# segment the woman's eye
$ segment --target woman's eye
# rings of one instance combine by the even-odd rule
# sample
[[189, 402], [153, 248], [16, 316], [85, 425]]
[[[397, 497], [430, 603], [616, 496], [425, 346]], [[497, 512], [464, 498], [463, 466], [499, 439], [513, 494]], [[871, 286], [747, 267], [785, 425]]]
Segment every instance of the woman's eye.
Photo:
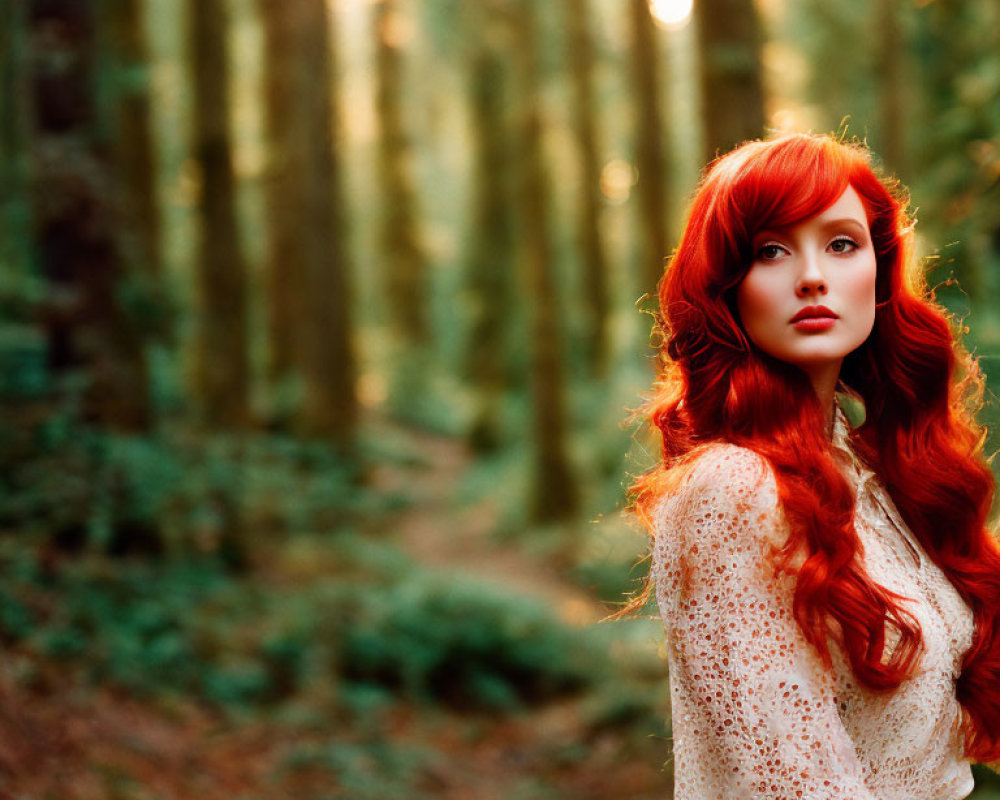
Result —
[[778, 258], [783, 251], [783, 248], [775, 244], [767, 244], [760, 248], [757, 254], [757, 258], [760, 260], [772, 260]]
[[852, 252], [858, 248], [858, 244], [852, 239], [848, 237], [840, 237], [831, 242], [830, 249], [835, 253], [840, 253], [842, 254]]

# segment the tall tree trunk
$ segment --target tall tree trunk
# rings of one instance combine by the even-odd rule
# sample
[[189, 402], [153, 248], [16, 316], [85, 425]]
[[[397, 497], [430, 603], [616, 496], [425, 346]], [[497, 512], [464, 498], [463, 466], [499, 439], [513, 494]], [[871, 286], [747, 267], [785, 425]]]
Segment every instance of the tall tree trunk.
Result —
[[591, 374], [596, 378], [604, 375], [607, 361], [609, 302], [607, 280], [607, 262], [601, 229], [600, 156], [596, 122], [597, 118], [593, 86], [593, 47], [591, 38], [588, 0], [564, 0], [564, 17], [567, 23], [568, 58], [573, 88], [573, 126], [579, 149], [581, 188], [579, 199], [577, 231], [579, 253], [584, 269], [585, 326], [584, 345]]
[[656, 40], [656, 31], [647, 0], [628, 0], [632, 34], [631, 70], [636, 109], [635, 133], [636, 141], [636, 167], [638, 174], [637, 190], [642, 241], [640, 255], [640, 270], [639, 279], [642, 292], [655, 294], [657, 283], [662, 275], [670, 241], [668, 226], [671, 212], [666, 188], [669, 184], [667, 153], [667, 131], [662, 122], [661, 107], [667, 82], [661, 80], [661, 66]]
[[905, 49], [901, 40], [901, 21], [898, 8], [898, 0], [878, 0], [876, 8], [878, 15], [877, 28], [879, 32], [879, 61], [878, 66], [880, 123], [881, 154], [890, 172], [905, 178], [907, 173], [905, 142], [904, 95], [907, 83], [902, 76]]
[[[48, 368], [54, 377], [81, 376], [86, 380], [81, 412], [82, 420], [119, 434], [147, 431], [152, 421], [143, 321], [122, 306], [122, 283], [130, 278], [120, 236], [120, 207], [117, 178], [108, 159], [111, 105], [99, 102], [99, 74], [103, 53], [99, 46], [100, 19], [98, 0], [30, 0], [28, 6], [31, 52], [32, 145], [36, 260], [48, 291], [38, 308], [47, 343]], [[110, 554], [161, 552], [163, 543], [155, 523], [114, 504], [109, 539], [102, 544]], [[56, 522], [51, 541], [58, 546], [78, 548], [87, 541], [81, 520]], [[105, 455], [98, 452], [88, 464], [97, 483], [104, 481]], [[53, 381], [57, 395], [66, 382]]]
[[249, 385], [246, 296], [247, 272], [238, 231], [235, 202], [235, 180], [231, 159], [228, 49], [227, 44], [228, 23], [225, 0], [188, 0], [193, 98], [192, 116], [193, 150], [200, 176], [199, 219], [196, 268], [199, 285], [198, 333], [195, 357], [195, 384], [203, 422], [212, 428], [241, 429], [249, 423], [248, 393]]
[[374, 0], [376, 110], [378, 119], [377, 164], [378, 187], [381, 196], [378, 221], [379, 257], [383, 265], [383, 277], [394, 346], [390, 366], [392, 373], [390, 404], [398, 414], [410, 414], [424, 393], [431, 333], [428, 263], [419, 240], [411, 152], [404, 124], [401, 43], [400, 39], [405, 28], [397, 0]]
[[532, 507], [532, 518], [538, 522], [565, 520], [573, 516], [578, 505], [577, 488], [571, 470], [566, 449], [566, 404], [564, 394], [564, 353], [559, 325], [558, 296], [551, 243], [549, 186], [542, 155], [542, 130], [537, 34], [533, 0], [520, 0], [517, 13], [519, 37], [517, 94], [520, 102], [520, 162], [518, 196], [523, 259], [529, 297], [531, 325], [530, 329], [533, 430], [535, 453]]
[[6, 293], [23, 284], [29, 261], [29, 210], [27, 200], [28, 100], [26, 82], [26, 0], [0, 0], [0, 19], [6, 21], [0, 27], [0, 95], [4, 100], [0, 107], [0, 273], [2, 280], [0, 291]]
[[340, 161], [336, 146], [339, 142], [339, 118], [331, 98], [331, 88], [334, 84], [334, 64], [326, 0], [304, 0], [305, 24], [302, 32], [300, 73], [304, 79], [302, 123], [307, 135], [309, 169], [303, 189], [307, 205], [303, 234], [306, 301], [298, 345], [305, 384], [305, 395], [299, 428], [305, 434], [328, 438], [347, 449], [350, 445], [356, 419], [355, 373], [349, 316], [350, 307], [349, 258], [347, 243], [347, 223]]
[[49, 290], [41, 309], [48, 342], [48, 362], [51, 372], [83, 371], [88, 380], [84, 416], [108, 429], [127, 431], [145, 430], [151, 423], [147, 364], [138, 320], [125, 313], [120, 302], [119, 283], [124, 279], [113, 175], [104, 155], [109, 148], [102, 135], [109, 127], [99, 118], [97, 101], [98, 21], [96, 0], [33, 0], [28, 4], [32, 46], [33, 141], [37, 259]]
[[762, 38], [760, 22], [753, 0], [699, 0], [694, 11], [701, 69], [702, 105], [707, 161], [745, 141], [762, 136], [764, 131], [764, 100], [760, 53]]
[[[265, 187], [268, 246], [265, 269], [267, 294], [268, 343], [268, 376], [273, 388], [284, 389], [295, 376], [295, 341], [304, 306], [304, 242], [300, 229], [306, 216], [303, 190], [309, 169], [305, 128], [299, 116], [302, 103], [300, 82], [302, 78], [301, 47], [303, 4], [294, 0], [258, 0], [263, 25], [265, 65], [263, 70], [266, 132], [268, 150]], [[291, 414], [293, 409], [283, 407], [277, 410], [280, 417]]]
[[506, 111], [508, 78], [503, 58], [492, 43], [484, 43], [471, 56], [468, 72], [473, 154], [473, 188], [470, 242], [467, 257], [467, 290], [470, 312], [470, 327], [464, 354], [464, 373], [473, 386], [475, 407], [468, 434], [469, 444], [478, 453], [492, 452], [502, 444], [501, 413], [503, 395], [511, 382], [509, 322], [515, 315], [509, 266], [514, 262], [514, 247], [510, 176], [513, 163], [510, 150], [510, 126]]
[[354, 385], [356, 368], [351, 343], [349, 262], [343, 179], [337, 148], [340, 126], [333, 96], [335, 61], [325, 0], [259, 0], [265, 27], [266, 68], [265, 73], [266, 120], [270, 151], [267, 191], [270, 243], [267, 267], [272, 379], [301, 379], [303, 405], [294, 412], [296, 430], [303, 434], [329, 439], [346, 451], [350, 449], [357, 413]]
[[127, 234], [125, 255], [131, 265], [151, 276], [159, 276], [161, 272], [161, 226], [159, 205], [157, 201], [155, 151], [151, 122], [149, 55], [140, 0], [104, 0], [109, 25], [110, 43], [114, 53], [116, 122], [114, 140], [114, 156], [118, 173], [123, 220]]

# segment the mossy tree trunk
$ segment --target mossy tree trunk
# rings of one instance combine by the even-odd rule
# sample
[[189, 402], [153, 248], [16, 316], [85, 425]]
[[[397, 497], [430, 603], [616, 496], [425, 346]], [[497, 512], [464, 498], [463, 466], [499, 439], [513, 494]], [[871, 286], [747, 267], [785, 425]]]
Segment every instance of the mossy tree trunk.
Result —
[[[101, 445], [86, 455], [91, 502], [107, 490], [109, 449], [119, 436], [146, 433], [153, 424], [145, 343], [148, 338], [147, 321], [122, 301], [131, 294], [124, 285], [137, 279], [122, 232], [128, 200], [124, 178], [114, 157], [116, 94], [106, 82], [115, 72], [102, 43], [104, 17], [98, 0], [31, 0], [27, 5], [30, 49], [28, 82], [30, 101], [29, 125], [32, 197], [33, 259], [46, 290], [37, 310], [44, 335], [52, 401], [62, 414], [68, 410], [73, 422], [88, 423], [116, 437], [100, 438]], [[163, 542], [156, 522], [114, 500], [109, 511], [107, 538], [98, 543], [111, 555], [162, 552]], [[52, 541], [58, 547], [75, 550], [86, 544], [89, 536], [82, 519], [74, 518], [53, 522]]]
[[397, 415], [421, 417], [416, 407], [425, 398], [431, 331], [428, 263], [419, 238], [412, 155], [404, 118], [403, 47], [407, 23], [397, 0], [374, 0], [374, 26], [377, 135], [377, 180], [380, 199], [377, 227], [378, 255], [381, 262], [389, 325], [393, 345], [390, 357], [390, 406]]
[[576, 235], [584, 282], [584, 347], [591, 376], [598, 378], [604, 376], [608, 354], [608, 323], [610, 308], [605, 248], [601, 228], [601, 212], [602, 202], [600, 189], [601, 161], [597, 127], [597, 114], [593, 82], [593, 47], [589, 6], [588, 0], [564, 0], [564, 17], [567, 29], [568, 63], [573, 94], [573, 127], [578, 147], [581, 186], [578, 202]]
[[195, 271], [198, 284], [197, 338], [195, 348], [194, 382], [202, 422], [211, 429], [240, 430], [249, 425], [249, 363], [247, 341], [247, 270], [238, 229], [230, 128], [230, 87], [227, 40], [228, 20], [225, 0], [189, 0], [187, 5], [192, 89], [192, 149], [199, 176], [198, 227]]
[[71, 371], [83, 373], [87, 381], [83, 411], [84, 417], [110, 430], [141, 431], [151, 426], [148, 372], [140, 321], [121, 306], [120, 283], [128, 278], [124, 267], [116, 177], [107, 157], [109, 123], [100, 116], [105, 107], [98, 102], [99, 30], [98, 0], [33, 0], [28, 6], [32, 51], [30, 80], [32, 104], [31, 125], [36, 259], [48, 289], [40, 314], [46, 331], [49, 369], [57, 376]]
[[760, 53], [762, 40], [761, 27], [754, 0], [699, 0], [694, 11], [700, 64], [702, 116], [705, 139], [705, 160], [708, 161], [747, 140], [761, 137], [764, 132], [764, 99]]
[[161, 218], [157, 197], [155, 151], [151, 116], [149, 50], [145, 32], [142, 3], [137, 0], [103, 0], [113, 61], [115, 123], [113, 155], [119, 177], [125, 256], [134, 269], [155, 278], [161, 274]]
[[464, 374], [473, 389], [475, 406], [468, 433], [469, 444], [476, 453], [494, 452], [503, 443], [502, 410], [504, 394], [512, 386], [511, 321], [516, 315], [510, 266], [515, 262], [514, 249], [511, 173], [514, 166], [509, 114], [509, 77], [503, 54], [495, 42], [485, 41], [469, 57], [468, 76], [469, 104], [473, 153], [473, 185], [470, 238], [466, 258], [466, 291], [469, 310], [469, 330], [464, 351]]
[[343, 177], [338, 148], [340, 126], [335, 102], [336, 70], [327, 7], [323, 0], [261, 0], [260, 7], [264, 22], [266, 59], [265, 82], [266, 119], [269, 147], [267, 214], [270, 241], [267, 270], [271, 379], [276, 382], [301, 381], [301, 407], [280, 410], [294, 418], [294, 427], [302, 434], [326, 438], [349, 451], [356, 421], [355, 370], [349, 315], [351, 292]]
[[15, 291], [24, 280], [29, 268], [30, 212], [27, 201], [28, 102], [26, 75], [26, 0], [0, 0], [0, 18], [5, 21], [0, 27], [0, 96], [5, 100], [0, 106], [0, 274], [2, 278], [0, 289], [5, 295]]
[[305, 7], [305, 22], [301, 44], [300, 72], [304, 77], [302, 126], [306, 129], [309, 168], [303, 188], [307, 206], [303, 233], [306, 300], [297, 346], [304, 380], [305, 394], [298, 427], [302, 434], [328, 439], [349, 450], [356, 420], [355, 373], [349, 316], [351, 305], [349, 254], [347, 244], [347, 219], [338, 146], [340, 126], [335, 104], [331, 100], [335, 74], [326, 0], [302, 0]]
[[[250, 426], [249, 390], [250, 378], [248, 339], [248, 274], [238, 227], [230, 126], [230, 85], [228, 50], [229, 23], [226, 0], [189, 0], [187, 6], [192, 94], [192, 149], [199, 176], [195, 270], [197, 285], [197, 325], [194, 352], [194, 383], [200, 421], [208, 432], [235, 432], [238, 436]], [[218, 493], [214, 500], [220, 518], [217, 551], [230, 567], [241, 570], [247, 563], [246, 533], [242, 510], [242, 475], [237, 475], [235, 490]], [[237, 462], [241, 461], [244, 445], [241, 438], [235, 442]]]
[[[276, 0], [259, 0], [258, 4], [264, 32], [264, 103], [267, 158], [264, 186], [268, 240], [264, 271], [267, 294], [268, 350], [268, 379], [279, 396], [295, 378], [295, 333], [304, 305], [303, 242], [300, 227], [305, 215], [303, 187], [308, 169], [305, 128], [298, 116], [302, 91], [298, 84], [301, 79], [300, 38], [302, 31], [302, 2]], [[290, 422], [291, 408], [281, 407], [271, 411], [283, 424]]]
[[571, 519], [578, 505], [577, 488], [568, 457], [566, 435], [568, 421], [564, 381], [565, 355], [563, 346], [553, 248], [551, 244], [550, 189], [542, 152], [542, 118], [540, 104], [540, 72], [534, 4], [529, 0], [521, 0], [517, 6], [517, 94], [519, 105], [519, 182], [518, 189], [519, 229], [530, 319], [530, 362], [534, 452], [534, 472], [532, 485], [531, 512], [534, 521], [543, 523]]

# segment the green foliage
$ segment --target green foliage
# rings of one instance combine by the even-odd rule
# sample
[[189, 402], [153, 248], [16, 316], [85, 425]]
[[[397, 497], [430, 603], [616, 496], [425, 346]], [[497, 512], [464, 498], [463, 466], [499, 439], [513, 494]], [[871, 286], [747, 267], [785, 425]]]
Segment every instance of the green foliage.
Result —
[[142, 435], [112, 433], [81, 422], [69, 402], [66, 409], [37, 413], [28, 408], [14, 422], [0, 426], [0, 523], [11, 528], [43, 531], [62, 547], [73, 549], [88, 547], [114, 553], [158, 553], [164, 551], [214, 553], [222, 546], [223, 533], [236, 513], [244, 524], [290, 531], [314, 530], [337, 531], [349, 527], [354, 519], [400, 505], [398, 495], [379, 496], [359, 489], [356, 465], [337, 455], [327, 443], [298, 441], [274, 435], [196, 437], [182, 430]]
[[650, 686], [632, 682], [608, 683], [588, 702], [586, 724], [590, 730], [595, 731], [631, 729], [643, 733], [647, 736], [665, 737], [668, 733], [666, 727], [667, 718], [665, 706], [652, 701]]
[[0, 594], [0, 639], [42, 656], [79, 665], [92, 682], [122, 686], [137, 694], [192, 693], [221, 708], [259, 708], [324, 686], [340, 687], [337, 706], [359, 720], [401, 697], [448, 704], [459, 709], [505, 711], [544, 702], [591, 685], [603, 675], [605, 643], [557, 621], [545, 607], [504, 593], [420, 570], [393, 548], [370, 544], [360, 537], [346, 537], [345, 544], [330, 547], [337, 559], [333, 574], [289, 593], [283, 589], [257, 589], [245, 579], [230, 577], [217, 562], [206, 560], [159, 564], [86, 558], [51, 571], [17, 548], [9, 548], [4, 568], [10, 579]]
[[24, 400], [43, 396], [49, 387], [50, 379], [46, 367], [46, 344], [39, 330], [33, 326], [21, 324], [0, 324], [0, 397]]
[[619, 604], [640, 589], [648, 571], [648, 562], [644, 561], [637, 563], [633, 556], [625, 558], [590, 559], [577, 564], [573, 570], [573, 577], [582, 586], [592, 590], [602, 602], [609, 604]]
[[251, 606], [240, 614], [218, 618], [220, 605], [229, 613], [225, 600], [246, 594], [247, 588], [226, 575], [218, 564], [208, 561], [153, 567], [145, 563], [119, 562], [112, 570], [106, 562], [89, 560], [50, 573], [30, 568], [0, 594], [0, 636], [46, 657], [79, 664], [93, 683], [121, 685], [137, 694], [178, 693], [199, 695], [221, 707], [241, 707], [276, 700], [300, 689], [301, 651], [307, 645], [303, 636], [296, 640], [288, 631], [271, 632], [265, 625], [256, 635], [240, 638], [240, 628], [256, 610]]
[[216, 568], [190, 566], [153, 570], [144, 565], [128, 564], [112, 571], [90, 568], [64, 569], [56, 576], [37, 576], [35, 584], [20, 588], [34, 602], [34, 627], [25, 644], [47, 656], [81, 661], [94, 682], [110, 681], [138, 692], [162, 690], [188, 691], [194, 686], [204, 665], [193, 638], [191, 623], [199, 602], [216, 588], [221, 578]]
[[436, 700], [463, 709], [507, 710], [548, 700], [581, 689], [593, 681], [601, 666], [601, 656], [581, 631], [572, 630], [557, 622], [545, 608], [523, 599], [511, 597], [470, 582], [435, 576], [411, 578], [365, 599], [349, 614], [340, 655], [344, 677], [352, 682], [378, 685], [407, 696]]
[[[78, 423], [72, 413], [58, 412], [21, 427], [6, 426], [2, 429], [8, 445], [2, 457], [5, 477], [0, 486], [0, 520], [9, 526], [48, 530], [61, 544], [75, 548], [87, 543], [106, 549], [160, 549], [153, 533], [179, 479], [182, 467], [173, 453], [160, 438], [109, 433]], [[113, 541], [118, 534], [132, 533], [133, 541]]]
[[17, 641], [27, 636], [33, 628], [34, 620], [31, 612], [26, 605], [10, 592], [0, 590], [0, 637], [5, 640]]
[[972, 768], [975, 780], [975, 791], [969, 796], [969, 800], [1000, 800], [1000, 775], [982, 765], [973, 765]]

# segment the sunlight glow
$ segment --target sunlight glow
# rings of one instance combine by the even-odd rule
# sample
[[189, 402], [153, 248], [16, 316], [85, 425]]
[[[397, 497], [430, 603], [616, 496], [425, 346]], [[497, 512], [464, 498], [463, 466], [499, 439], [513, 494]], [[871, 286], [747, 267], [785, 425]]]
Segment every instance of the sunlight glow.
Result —
[[662, 27], [669, 30], [682, 28], [689, 22], [692, 12], [693, 0], [649, 0], [650, 11], [658, 24]]
[[630, 163], [620, 158], [616, 158], [606, 163], [602, 169], [600, 180], [600, 185], [602, 193], [609, 202], [616, 205], [623, 203], [629, 198], [632, 188], [637, 180], [636, 170]]

